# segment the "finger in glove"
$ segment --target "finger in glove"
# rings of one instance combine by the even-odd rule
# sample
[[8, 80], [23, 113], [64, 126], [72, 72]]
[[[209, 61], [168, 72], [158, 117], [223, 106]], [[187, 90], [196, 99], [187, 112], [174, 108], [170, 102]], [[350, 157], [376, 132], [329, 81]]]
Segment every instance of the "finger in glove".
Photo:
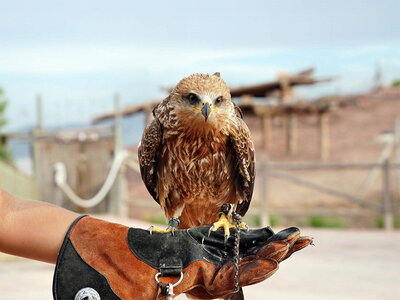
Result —
[[306, 247], [311, 244], [312, 244], [313, 240], [313, 238], [305, 236], [306, 237], [299, 237], [295, 242], [289, 249], [289, 250], [285, 256], [282, 260], [284, 260], [291, 256], [294, 252], [298, 251]]

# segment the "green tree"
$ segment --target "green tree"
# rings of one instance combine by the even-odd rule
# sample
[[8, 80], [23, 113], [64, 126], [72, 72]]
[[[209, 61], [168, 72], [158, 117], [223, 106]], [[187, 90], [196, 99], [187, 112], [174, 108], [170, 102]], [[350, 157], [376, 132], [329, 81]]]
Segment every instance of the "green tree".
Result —
[[0, 88], [0, 159], [10, 163], [12, 162], [12, 158], [9, 150], [4, 143], [3, 139], [2, 130], [6, 124], [7, 122], [6, 118], [5, 117], [5, 111], [7, 107], [7, 102], [8, 102], [4, 92], [2, 88]]

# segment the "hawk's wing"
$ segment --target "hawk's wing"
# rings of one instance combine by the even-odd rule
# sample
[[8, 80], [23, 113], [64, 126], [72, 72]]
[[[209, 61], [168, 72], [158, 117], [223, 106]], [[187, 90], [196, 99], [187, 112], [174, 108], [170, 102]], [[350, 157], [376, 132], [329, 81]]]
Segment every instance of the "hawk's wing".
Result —
[[235, 133], [230, 135], [230, 141], [235, 151], [236, 157], [236, 162], [238, 166], [240, 174], [239, 179], [239, 188], [243, 198], [238, 201], [236, 211], [239, 215], [244, 216], [248, 209], [251, 201], [254, 188], [255, 176], [255, 164], [254, 147], [249, 130], [242, 118], [242, 113], [239, 107], [235, 104], [235, 109], [238, 125]]
[[157, 154], [161, 144], [162, 136], [162, 126], [160, 122], [156, 117], [146, 127], [144, 132], [142, 138], [138, 151], [138, 155], [140, 166], [141, 176], [146, 187], [156, 202], [159, 203], [159, 199], [156, 192], [157, 182]]

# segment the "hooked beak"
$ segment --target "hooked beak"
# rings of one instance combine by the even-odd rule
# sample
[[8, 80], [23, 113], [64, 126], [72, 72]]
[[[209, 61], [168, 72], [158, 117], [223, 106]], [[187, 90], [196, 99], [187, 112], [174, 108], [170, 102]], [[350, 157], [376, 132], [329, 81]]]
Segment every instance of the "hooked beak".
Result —
[[206, 102], [203, 106], [201, 110], [202, 113], [205, 119], [206, 122], [211, 112], [211, 108], [209, 102]]

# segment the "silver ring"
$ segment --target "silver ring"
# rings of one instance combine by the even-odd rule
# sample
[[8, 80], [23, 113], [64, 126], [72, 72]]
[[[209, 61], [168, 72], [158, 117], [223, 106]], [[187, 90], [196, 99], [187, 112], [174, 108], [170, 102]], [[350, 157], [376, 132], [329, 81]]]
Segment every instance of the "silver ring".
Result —
[[[180, 284], [183, 278], [183, 272], [180, 273], [180, 277], [179, 279], [176, 283], [172, 284], [172, 287], [176, 287], [179, 283]], [[160, 282], [158, 278], [161, 276], [161, 272], [160, 272], [155, 275], [155, 279], [157, 283], [161, 283]]]

